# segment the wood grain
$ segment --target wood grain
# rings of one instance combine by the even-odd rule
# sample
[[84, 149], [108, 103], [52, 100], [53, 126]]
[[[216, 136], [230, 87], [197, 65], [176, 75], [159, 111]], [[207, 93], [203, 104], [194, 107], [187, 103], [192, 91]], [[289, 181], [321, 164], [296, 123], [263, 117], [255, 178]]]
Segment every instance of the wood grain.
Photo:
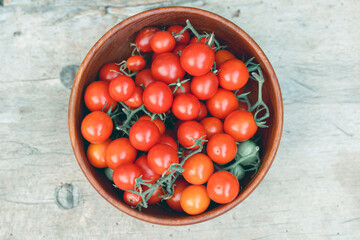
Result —
[[[38, 4], [32, 1], [14, 0], [0, 9], [0, 53], [2, 65], [0, 69], [0, 192], [0, 239], [119, 239], [130, 235], [133, 239], [152, 239], [156, 236], [160, 239], [212, 239], [216, 238], [247, 239], [360, 239], [359, 157], [360, 133], [359, 123], [360, 59], [360, 33], [357, 29], [360, 21], [360, 4], [357, 0], [331, 1], [254, 1], [246, 0], [239, 2], [227, 0], [220, 1], [210, 0], [191, 2], [169, 1], [133, 6], [127, 1], [119, 1], [115, 8], [123, 9], [123, 13], [106, 12], [107, 2], [55, 1], [42, 1]], [[60, 81], [60, 70], [69, 65], [79, 65], [91, 46], [105, 32], [126, 17], [150, 8], [172, 4], [191, 5], [212, 11], [232, 20], [247, 32], [262, 48], [273, 65], [281, 85], [284, 100], [285, 124], [281, 144], [273, 165], [264, 180], [248, 199], [230, 212], [213, 220], [198, 225], [171, 228], [144, 223], [119, 212], [105, 201], [91, 186], [80, 171], [72, 152], [67, 130], [67, 105], [70, 92]], [[56, 204], [56, 189], [68, 183], [78, 187], [80, 195], [79, 205], [71, 209], [63, 210]]]

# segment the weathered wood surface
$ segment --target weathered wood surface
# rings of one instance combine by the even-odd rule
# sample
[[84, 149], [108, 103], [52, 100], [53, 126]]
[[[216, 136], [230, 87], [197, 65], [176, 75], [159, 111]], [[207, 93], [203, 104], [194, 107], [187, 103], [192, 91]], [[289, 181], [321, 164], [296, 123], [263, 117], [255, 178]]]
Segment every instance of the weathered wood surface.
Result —
[[[360, 1], [354, 0], [289, 1], [285, 0], [268, 1], [252, 0], [235, 1], [231, 0], [169, 1], [164, 0], [98, 1], [2, 0], [0, 7], [0, 239], [121, 239], [127, 237], [134, 239], [351, 239], [360, 239], [360, 80]], [[89, 184], [77, 164], [70, 145], [67, 128], [67, 107], [71, 84], [69, 80], [87, 52], [100, 36], [118, 22], [136, 13], [151, 8], [169, 5], [194, 6], [215, 12], [235, 22], [253, 37], [266, 53], [273, 65], [279, 79], [283, 94], [285, 110], [285, 122], [282, 141], [275, 161], [267, 176], [254, 193], [234, 210], [211, 221], [191, 226], [175, 227], [157, 226], [136, 220], [118, 211], [105, 201]]]

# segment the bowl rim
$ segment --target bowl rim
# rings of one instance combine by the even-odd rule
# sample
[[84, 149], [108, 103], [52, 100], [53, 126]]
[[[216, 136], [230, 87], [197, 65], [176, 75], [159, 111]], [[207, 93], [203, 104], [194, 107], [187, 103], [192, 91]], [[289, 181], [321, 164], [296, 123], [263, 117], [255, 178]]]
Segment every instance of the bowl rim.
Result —
[[[78, 163], [86, 178], [99, 194], [106, 200], [115, 207], [128, 215], [147, 222], [155, 224], [175, 226], [173, 225], [188, 225], [203, 222], [219, 216], [225, 213], [239, 204], [249, 196], [261, 182], [265, 176], [273, 162], [280, 143], [283, 125], [283, 104], [280, 86], [273, 68], [265, 54], [255, 41], [243, 30], [238, 26], [229, 20], [214, 13], [204, 10], [196, 8], [175, 6], [176, 7], [164, 7], [152, 9], [139, 13], [128, 18], [117, 24], [103, 35], [95, 44], [87, 54], [79, 68], [73, 83], [69, 101], [68, 118], [69, 134], [73, 150]], [[75, 99], [80, 98], [78, 89], [80, 80], [83, 76], [84, 70], [98, 50], [102, 47], [105, 42], [124, 27], [137, 20], [156, 14], [174, 12], [185, 12], [200, 15], [202, 15], [226, 25], [247, 41], [253, 50], [257, 53], [259, 57], [257, 61], [262, 63], [262, 68], [268, 72], [269, 81], [271, 81], [274, 88], [275, 96], [274, 100], [279, 107], [278, 112], [275, 116], [277, 124], [274, 126], [275, 130], [274, 132], [275, 138], [266, 163], [263, 168], [260, 169], [257, 174], [241, 193], [241, 197], [237, 198], [233, 201], [225, 205], [222, 205], [220, 209], [209, 214], [205, 214], [176, 219], [164, 219], [139, 213], [138, 211], [118, 203], [118, 199], [111, 196], [104, 191], [102, 186], [90, 172], [84, 160], [81, 156], [76, 137], [75, 115], [76, 103]]]

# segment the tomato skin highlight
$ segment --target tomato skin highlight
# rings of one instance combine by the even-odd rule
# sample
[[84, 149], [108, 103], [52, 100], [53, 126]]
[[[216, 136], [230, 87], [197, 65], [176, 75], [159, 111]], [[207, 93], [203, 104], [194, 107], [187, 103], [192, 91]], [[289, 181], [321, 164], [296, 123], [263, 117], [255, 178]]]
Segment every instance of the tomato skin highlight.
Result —
[[213, 65], [215, 60], [215, 56], [213, 51], [210, 47], [205, 44], [201, 42], [195, 42], [197, 43], [192, 43], [185, 47], [180, 57], [180, 62], [183, 69], [188, 73], [193, 76], [200, 76], [205, 74], [210, 71]]
[[142, 70], [138, 73], [136, 74], [135, 79], [135, 85], [139, 87], [143, 87], [141, 86], [142, 84], [145, 89], [150, 83], [155, 82], [155, 80], [152, 76], [151, 71], [151, 69], [147, 68]]
[[124, 190], [134, 190], [135, 186], [135, 179], [141, 176], [141, 171], [139, 167], [132, 163], [128, 163], [120, 166], [115, 169], [113, 173], [113, 181], [114, 183], [119, 189]]
[[144, 155], [135, 160], [134, 164], [138, 166], [141, 170], [142, 174], [142, 179], [145, 180], [150, 180], [152, 184], [156, 182], [156, 180], [160, 178], [161, 175], [154, 172], [149, 166], [147, 162], [147, 157], [148, 156]]
[[209, 179], [207, 185], [207, 192], [210, 199], [217, 203], [224, 204], [228, 203], [234, 200], [237, 196], [239, 192], [239, 183], [235, 176], [229, 172], [225, 171], [221, 171], [214, 173]]
[[142, 70], [145, 67], [146, 63], [143, 57], [138, 55], [134, 55], [134, 56], [129, 57], [126, 62], [126, 65], [129, 70], [134, 72]]
[[179, 177], [174, 183], [174, 192], [173, 196], [169, 199], [166, 200], [167, 203], [170, 208], [178, 212], [184, 212], [184, 211], [181, 206], [180, 201], [183, 190], [187, 187], [191, 185], [183, 179]]
[[207, 209], [210, 204], [210, 199], [207, 193], [206, 187], [203, 185], [191, 185], [189, 186], [183, 190], [180, 201], [181, 206], [183, 210], [187, 213], [191, 215], [195, 215], [199, 214], [203, 212]]
[[230, 135], [222, 133], [217, 133], [219, 134], [216, 134], [210, 138], [207, 144], [207, 153], [210, 158], [215, 162], [221, 164], [225, 164], [231, 161], [235, 158], [237, 151], [237, 146], [235, 140]]
[[139, 120], [133, 124], [129, 132], [129, 139], [131, 143], [137, 150], [146, 151], [150, 150], [159, 140], [160, 138], [160, 132], [158, 127], [152, 121], [146, 120]]
[[195, 96], [191, 94], [185, 93], [186, 94], [181, 94], [175, 97], [174, 102], [173, 100], [172, 110], [173, 114], [179, 119], [184, 121], [188, 120], [192, 120], [196, 118], [199, 115], [201, 106], [199, 101]]
[[180, 61], [179, 56], [171, 52], [167, 52], [165, 53], [159, 54], [153, 61], [151, 67], [151, 73], [155, 80], [165, 82], [166, 84], [175, 83], [176, 83], [177, 79], [183, 79], [185, 72], [180, 63]]
[[249, 73], [247, 68], [245, 64], [241, 61], [237, 59], [231, 59], [226, 61], [219, 66], [219, 72], [218, 76], [220, 85], [224, 89], [233, 91], [243, 87], [247, 82], [249, 78]]
[[226, 61], [231, 59], [235, 59], [235, 56], [229, 51], [225, 49], [222, 49], [218, 51], [215, 54], [215, 58], [216, 66], [221, 66], [219, 65]]
[[135, 87], [134, 94], [133, 92], [132, 96], [127, 100], [123, 102], [130, 108], [135, 109], [139, 107], [143, 104], [142, 97], [142, 95], [143, 91], [141, 87]]
[[113, 170], [122, 165], [126, 164], [131, 163], [135, 160], [137, 155], [137, 151], [131, 144], [128, 138], [119, 138], [114, 140], [107, 146], [105, 155], [107, 166]]
[[173, 50], [176, 44], [175, 38], [172, 35], [172, 34], [166, 31], [160, 31], [156, 33], [155, 33], [151, 39], [150, 41], [150, 45], [154, 53], [162, 53], [169, 52]]
[[102, 66], [99, 72], [99, 80], [102, 81], [110, 81], [115, 78], [124, 74], [120, 72], [120, 66], [114, 62], [110, 62]]
[[202, 119], [200, 123], [203, 126], [206, 133], [208, 139], [209, 139], [214, 135], [218, 133], [222, 133], [223, 131], [223, 124], [220, 119], [213, 117], [209, 117]]
[[237, 99], [234, 93], [230, 91], [223, 89], [219, 88], [213, 97], [207, 100], [206, 103], [207, 108], [210, 114], [215, 117], [220, 119], [224, 119], [227, 115], [234, 111], [238, 109], [239, 104]]
[[115, 100], [121, 102], [128, 100], [134, 93], [135, 89], [135, 84], [133, 80], [129, 77], [125, 75], [123, 75], [111, 80], [109, 87], [109, 92], [111, 97]]
[[170, 136], [166, 135], [164, 135], [164, 134], [160, 136], [160, 139], [158, 143], [160, 144], [164, 144], [170, 146], [176, 150], [177, 152], [178, 148], [176, 141]]
[[[184, 32], [175, 39], [177, 45], [181, 44], [182, 45], [187, 45], [189, 43], [190, 39], [190, 35], [188, 31], [186, 29]], [[179, 33], [185, 27], [178, 25], [175, 25], [171, 26], [166, 30], [170, 33], [175, 35]]]
[[107, 140], [110, 136], [112, 132], [113, 128], [113, 124], [112, 120], [106, 113], [99, 111], [94, 111], [87, 115], [83, 120], [81, 126], [81, 132], [83, 136], [88, 142], [93, 143], [101, 143]]
[[177, 131], [178, 140], [181, 145], [187, 148], [193, 147], [190, 149], [197, 149], [200, 147], [198, 146], [192, 147], [195, 143], [196, 142], [192, 139], [201, 139], [205, 140], [206, 138], [206, 134], [204, 129], [202, 125], [199, 123], [195, 121], [188, 121], [181, 123]]
[[[172, 163], [179, 163], [179, 160], [177, 152], [174, 148], [168, 145], [162, 144], [158, 144], [154, 146], [153, 146], [148, 153], [148, 155], [147, 159], [149, 167], [156, 173], [161, 175], [169, 168]], [[171, 172], [166, 172], [167, 175]]]
[[217, 77], [214, 73], [210, 72], [209, 72], [205, 74], [200, 76], [194, 77], [193, 78], [191, 82], [191, 91], [198, 99], [202, 100], [206, 100], [214, 96], [218, 90], [219, 82]]
[[150, 111], [154, 113], [162, 113], [166, 112], [171, 108], [173, 101], [173, 96], [172, 92], [168, 86], [165, 83], [157, 81], [148, 85], [145, 89], [143, 93], [143, 101], [146, 108]]
[[103, 168], [107, 167], [107, 165], [105, 155], [107, 146], [111, 143], [111, 139], [109, 139], [105, 141], [105, 142], [97, 144], [92, 143], [88, 146], [87, 153], [87, 157], [91, 165], [97, 168]]
[[239, 110], [238, 110], [229, 114], [226, 118], [224, 122], [224, 132], [230, 135], [237, 141], [245, 141], [249, 139], [254, 136], [258, 128], [258, 127], [254, 119], [254, 118], [253, 114], [247, 111]]
[[137, 34], [135, 39], [135, 43], [139, 50], [143, 52], [151, 52], [152, 50], [150, 44], [151, 37], [157, 32], [161, 30], [155, 27], [147, 27], [142, 30]]
[[198, 153], [194, 155], [187, 159], [183, 166], [184, 169], [183, 176], [187, 182], [191, 184], [198, 185], [206, 183], [211, 175], [213, 174], [214, 170], [213, 164], [210, 158], [206, 155], [202, 153]]

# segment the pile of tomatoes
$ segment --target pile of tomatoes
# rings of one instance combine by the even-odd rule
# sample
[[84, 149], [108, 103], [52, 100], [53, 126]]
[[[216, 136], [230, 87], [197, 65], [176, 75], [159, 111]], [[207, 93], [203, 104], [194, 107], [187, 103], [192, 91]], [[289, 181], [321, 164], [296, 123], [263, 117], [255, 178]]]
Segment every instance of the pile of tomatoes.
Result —
[[[202, 213], [208, 208], [211, 201], [221, 204], [229, 203], [236, 198], [240, 190], [239, 180], [244, 176], [245, 170], [236, 161], [243, 156], [247, 157], [244, 161], [259, 161], [257, 148], [255, 156], [251, 151], [242, 156], [240, 146], [247, 151], [247, 146], [240, 145], [246, 142], [257, 146], [250, 140], [258, 130], [257, 122], [246, 101], [238, 101], [249, 78], [249, 71], [244, 62], [236, 58], [230, 51], [221, 48], [213, 34], [199, 35], [188, 21], [186, 27], [175, 25], [163, 31], [156, 27], [148, 27], [137, 33], [135, 40], [135, 51], [127, 60], [120, 63], [110, 62], [101, 67], [99, 74], [99, 81], [92, 82], [85, 90], [84, 103], [91, 112], [83, 120], [81, 126], [82, 135], [90, 143], [87, 149], [87, 156], [90, 163], [96, 168], [106, 168], [105, 172], [119, 189], [123, 190], [123, 201], [133, 207], [146, 207], [164, 200], [170, 208], [193, 215]], [[249, 154], [253, 154], [253, 158], [248, 158]]]

